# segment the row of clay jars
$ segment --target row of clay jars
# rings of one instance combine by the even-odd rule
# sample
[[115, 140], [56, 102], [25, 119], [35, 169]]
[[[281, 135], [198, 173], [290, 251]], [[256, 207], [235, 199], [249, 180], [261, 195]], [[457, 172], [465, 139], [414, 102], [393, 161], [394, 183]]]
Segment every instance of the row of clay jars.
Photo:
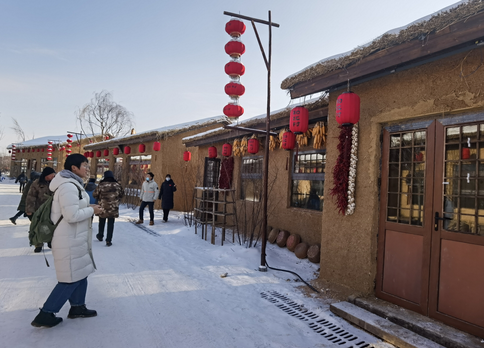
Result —
[[311, 246], [304, 242], [301, 242], [301, 237], [297, 234], [291, 234], [287, 231], [273, 228], [269, 234], [268, 241], [272, 244], [276, 243], [280, 247], [286, 246], [289, 250], [295, 252], [296, 256], [301, 259], [308, 258], [311, 262], [316, 263], [320, 263], [320, 246], [316, 244]]

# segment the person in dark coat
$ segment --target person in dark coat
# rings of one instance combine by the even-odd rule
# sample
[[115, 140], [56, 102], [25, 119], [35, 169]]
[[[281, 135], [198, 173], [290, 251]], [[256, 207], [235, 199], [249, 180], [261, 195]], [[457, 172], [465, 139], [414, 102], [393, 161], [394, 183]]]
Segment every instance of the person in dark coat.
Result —
[[19, 191], [21, 194], [27, 182], [27, 177], [25, 173], [25, 172], [22, 171], [21, 173], [16, 179], [15, 183], [19, 183], [20, 184]]
[[160, 189], [158, 198], [162, 200], [163, 218], [163, 222], [167, 223], [169, 211], [174, 208], [174, 193], [177, 189], [175, 184], [171, 178], [171, 174], [167, 174], [165, 180], [162, 184]]
[[106, 240], [106, 246], [111, 246], [114, 227], [115, 218], [119, 217], [119, 204], [124, 195], [124, 191], [119, 183], [115, 179], [112, 171], [106, 171], [104, 174], [104, 178], [95, 189], [92, 196], [97, 199], [103, 210], [99, 215], [98, 234], [97, 232], [96, 238], [100, 241], [102, 241], [104, 236], [104, 229], [107, 218], [108, 221], [107, 233]]
[[97, 199], [93, 197], [93, 193], [97, 186], [96, 182], [95, 184], [96, 179], [94, 178], [90, 178], [88, 182], [85, 186], [85, 190], [88, 194], [90, 198], [90, 204], [98, 204], [98, 203]]
[[23, 191], [21, 199], [17, 209], [18, 213], [14, 216], [10, 218], [11, 222], [16, 225], [16, 220], [22, 215], [27, 216], [25, 212], [26, 210], [26, 199], [30, 188], [32, 183], [37, 179], [40, 177], [40, 173], [36, 172], [37, 171], [32, 171], [30, 175], [30, 179], [27, 183]]
[[[25, 211], [31, 221], [33, 215], [39, 208], [47, 199], [48, 197], [53, 195], [49, 188], [49, 184], [56, 174], [54, 169], [50, 167], [45, 167], [42, 172], [39, 178], [32, 183], [26, 198], [26, 207]], [[34, 252], [38, 253], [42, 251], [43, 242], [42, 244], [35, 245], [35, 249]]]

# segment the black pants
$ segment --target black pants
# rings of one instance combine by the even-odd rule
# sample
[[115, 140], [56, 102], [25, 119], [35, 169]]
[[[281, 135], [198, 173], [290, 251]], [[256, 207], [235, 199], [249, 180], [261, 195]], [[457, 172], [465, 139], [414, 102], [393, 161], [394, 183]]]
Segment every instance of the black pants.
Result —
[[154, 202], [148, 202], [142, 201], [140, 206], [139, 213], [139, 219], [142, 220], [143, 220], [143, 213], [146, 206], [148, 206], [150, 215], [150, 221], [154, 221], [154, 211], [153, 206], [154, 208]]
[[19, 192], [22, 193], [22, 192], [25, 187], [26, 183], [20, 183]]
[[23, 211], [18, 211], [16, 215], [14, 217], [10, 218], [15, 221], [17, 218], [26, 213]]
[[170, 209], [163, 209], [163, 220], [166, 221], [168, 220], [168, 217]]
[[115, 218], [102, 218], [100, 216], [99, 220], [98, 229], [98, 236], [102, 239], [104, 236], [104, 231], [106, 220], [107, 219], [108, 221], [107, 231], [106, 242], [110, 242], [112, 241], [112, 237], [113, 235]]

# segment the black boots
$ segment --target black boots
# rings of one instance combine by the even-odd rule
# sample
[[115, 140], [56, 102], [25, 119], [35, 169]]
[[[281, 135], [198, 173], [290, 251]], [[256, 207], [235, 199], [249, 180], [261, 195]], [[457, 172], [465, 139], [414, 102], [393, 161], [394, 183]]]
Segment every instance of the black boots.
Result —
[[108, 241], [106, 241], [106, 246], [109, 246], [107, 247], [112, 246], [112, 242]]
[[60, 317], [56, 317], [54, 313], [50, 313], [40, 310], [40, 312], [31, 323], [32, 326], [37, 327], [53, 327], [57, 325], [64, 320]]
[[103, 241], [103, 237], [99, 234], [97, 234], [96, 237], [98, 240], [98, 241], [102, 242]]
[[68, 318], [72, 319], [77, 318], [84, 318], [97, 316], [97, 312], [95, 310], [91, 310], [86, 308], [86, 305], [83, 305], [79, 306], [71, 306], [70, 310], [69, 311]]
[[16, 225], [16, 219], [12, 217], [13, 218], [9, 218], [10, 221], [15, 225]]
[[40, 247], [35, 247], [34, 252], [36, 253], [40, 253], [42, 250], [42, 246], [38, 246]]

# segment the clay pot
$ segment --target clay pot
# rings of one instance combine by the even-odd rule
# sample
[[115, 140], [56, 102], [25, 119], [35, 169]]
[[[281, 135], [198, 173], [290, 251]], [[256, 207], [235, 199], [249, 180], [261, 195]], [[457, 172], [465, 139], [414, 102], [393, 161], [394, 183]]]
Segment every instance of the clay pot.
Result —
[[313, 245], [308, 249], [307, 254], [308, 260], [314, 263], [320, 263], [320, 246], [318, 245]]
[[301, 239], [299, 235], [297, 234], [291, 234], [288, 238], [286, 242], [286, 246], [290, 251], [294, 251], [297, 245], [300, 243]]
[[280, 247], [284, 247], [286, 244], [286, 242], [290, 234], [288, 231], [281, 230], [279, 233], [276, 241], [278, 246]]
[[303, 259], [307, 258], [307, 254], [309, 247], [310, 246], [306, 243], [302, 242], [303, 243], [299, 243], [295, 248], [295, 254], [299, 259]]
[[280, 231], [278, 228], [273, 228], [270, 232], [268, 236], [268, 241], [272, 244], [274, 244], [277, 238]]

